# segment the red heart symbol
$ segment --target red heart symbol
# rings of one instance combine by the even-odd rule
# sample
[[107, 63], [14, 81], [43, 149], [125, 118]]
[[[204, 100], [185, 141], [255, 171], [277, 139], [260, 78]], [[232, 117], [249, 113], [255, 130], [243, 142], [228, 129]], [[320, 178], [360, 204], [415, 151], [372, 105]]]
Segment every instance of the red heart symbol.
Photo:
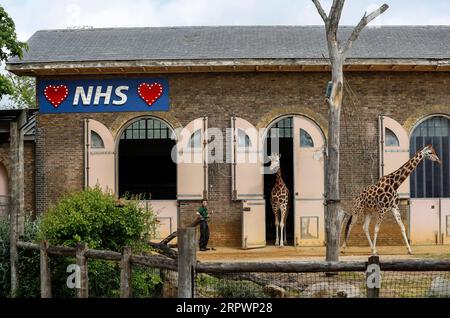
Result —
[[147, 83], [143, 83], [138, 86], [138, 93], [141, 98], [150, 106], [153, 104], [162, 96], [163, 92], [163, 86], [159, 83], [154, 82], [156, 83], [149, 84]]
[[48, 85], [44, 90], [44, 94], [47, 100], [56, 108], [67, 98], [69, 91], [67, 86], [65, 85], [57, 85], [59, 86]]

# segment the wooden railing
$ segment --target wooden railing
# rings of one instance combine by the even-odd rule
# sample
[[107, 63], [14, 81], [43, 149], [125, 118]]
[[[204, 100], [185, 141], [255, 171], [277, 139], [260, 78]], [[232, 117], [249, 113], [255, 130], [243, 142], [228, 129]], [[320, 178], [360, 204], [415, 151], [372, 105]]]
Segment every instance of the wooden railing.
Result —
[[16, 246], [20, 249], [32, 250], [40, 252], [40, 263], [41, 297], [48, 298], [52, 296], [49, 262], [49, 255], [65, 256], [74, 257], [80, 270], [80, 288], [77, 288], [77, 298], [88, 298], [88, 259], [106, 260], [120, 263], [120, 297], [127, 298], [132, 296], [132, 265], [139, 265], [178, 272], [177, 286], [178, 290], [178, 297], [194, 297], [194, 278], [197, 273], [204, 273], [214, 276], [220, 277], [225, 274], [245, 275], [247, 273], [323, 273], [356, 272], [365, 273], [367, 286], [367, 297], [379, 297], [380, 288], [368, 283], [369, 278], [377, 271], [409, 272], [446, 271], [450, 272], [450, 259], [400, 260], [392, 260], [380, 261], [379, 256], [372, 256], [366, 261], [348, 261], [334, 262], [312, 261], [287, 261], [229, 262], [212, 262], [204, 263], [196, 261], [196, 241], [195, 228], [179, 229], [178, 238], [178, 251], [172, 250], [168, 253], [169, 247], [162, 254], [171, 256], [176, 254], [175, 258], [158, 255], [133, 255], [130, 247], [124, 247], [122, 253], [111, 251], [91, 249], [85, 244], [81, 243], [74, 247], [50, 246], [45, 241], [40, 244], [19, 241]]
[[80, 270], [80, 288], [77, 289], [77, 298], [88, 298], [88, 270], [87, 263], [88, 259], [105, 260], [119, 262], [121, 270], [120, 277], [120, 296], [123, 298], [131, 297], [132, 293], [131, 273], [133, 264], [168, 270], [177, 271], [178, 265], [176, 260], [161, 256], [155, 255], [132, 255], [130, 247], [124, 247], [122, 253], [104, 250], [89, 249], [87, 245], [83, 243], [78, 244], [76, 248], [59, 246], [51, 246], [45, 241], [40, 244], [19, 241], [16, 246], [21, 249], [40, 251], [40, 268], [41, 298], [49, 298], [52, 296], [51, 289], [51, 281], [49, 263], [49, 255], [75, 257], [76, 263]]

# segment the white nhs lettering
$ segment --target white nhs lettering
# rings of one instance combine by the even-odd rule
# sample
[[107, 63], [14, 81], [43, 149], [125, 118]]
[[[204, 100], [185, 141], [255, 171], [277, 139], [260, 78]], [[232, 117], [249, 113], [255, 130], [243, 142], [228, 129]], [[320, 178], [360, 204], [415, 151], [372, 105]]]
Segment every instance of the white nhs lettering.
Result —
[[[80, 98], [82, 105], [99, 105], [102, 98], [104, 105], [109, 105], [111, 101], [111, 97], [113, 89], [113, 86], [107, 86], [105, 91], [102, 86], [97, 86], [95, 90], [95, 94], [94, 99], [92, 104], [92, 98], [94, 94], [94, 86], [89, 86], [86, 91], [84, 87], [78, 86], [75, 91], [73, 102], [73, 105], [76, 106], [80, 104]], [[124, 105], [127, 101], [128, 96], [124, 93], [129, 90], [129, 86], [119, 86], [114, 90], [115, 97], [112, 101], [112, 105]]]

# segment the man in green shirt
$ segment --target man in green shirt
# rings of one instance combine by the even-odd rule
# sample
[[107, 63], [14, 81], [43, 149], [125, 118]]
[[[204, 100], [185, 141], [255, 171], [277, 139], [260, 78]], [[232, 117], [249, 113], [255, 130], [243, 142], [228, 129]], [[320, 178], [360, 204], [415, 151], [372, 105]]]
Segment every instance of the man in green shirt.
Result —
[[206, 251], [210, 249], [207, 246], [209, 239], [209, 235], [210, 235], [208, 223], [209, 218], [209, 214], [207, 206], [208, 202], [207, 200], [203, 200], [202, 202], [202, 206], [197, 209], [197, 214], [200, 218], [200, 236], [199, 243], [200, 251]]

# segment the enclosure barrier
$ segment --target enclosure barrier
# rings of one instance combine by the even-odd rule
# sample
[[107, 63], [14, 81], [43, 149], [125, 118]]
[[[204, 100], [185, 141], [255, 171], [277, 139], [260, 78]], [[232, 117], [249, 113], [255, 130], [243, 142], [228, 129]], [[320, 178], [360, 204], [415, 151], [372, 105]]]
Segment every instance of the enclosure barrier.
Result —
[[77, 298], [88, 298], [88, 259], [113, 261], [120, 263], [120, 297], [125, 298], [132, 297], [132, 266], [136, 265], [178, 272], [176, 282], [170, 282], [177, 286], [177, 294], [172, 296], [188, 298], [195, 297], [276, 297], [284, 298], [297, 297], [450, 297], [450, 259], [436, 260], [431, 259], [417, 260], [392, 260], [380, 261], [379, 256], [372, 256], [366, 261], [354, 261], [326, 262], [322, 261], [232, 262], [227, 263], [217, 262], [202, 263], [196, 260], [196, 241], [195, 228], [179, 229], [178, 244], [178, 252], [175, 258], [157, 255], [133, 255], [130, 247], [124, 247], [122, 253], [110, 251], [89, 249], [83, 242], [74, 247], [49, 246], [47, 242], [37, 244], [19, 241], [16, 246], [21, 249], [39, 251], [40, 257], [41, 298], [52, 297], [49, 261], [49, 255], [75, 257], [80, 273], [80, 285], [77, 289]]
[[389, 260], [380, 262], [379, 256], [371, 256], [367, 261], [333, 262], [311, 261], [254, 262], [210, 263], [199, 263], [196, 267], [196, 297], [278, 297], [282, 298], [301, 297], [340, 297], [344, 298], [363, 297], [373, 298], [382, 297], [450, 297], [450, 260]]
[[120, 298], [128, 298], [132, 296], [132, 265], [138, 265], [165, 270], [177, 271], [178, 266], [176, 260], [156, 255], [132, 255], [130, 247], [124, 247], [122, 253], [112, 251], [89, 249], [85, 243], [79, 243], [76, 248], [71, 247], [51, 246], [45, 241], [40, 244], [19, 241], [16, 246], [21, 249], [40, 251], [40, 268], [41, 298], [48, 298], [52, 297], [51, 290], [51, 283], [49, 261], [49, 255], [75, 257], [77, 265], [80, 271], [80, 288], [77, 288], [77, 298], [86, 298], [89, 296], [88, 291], [88, 259], [114, 261], [120, 263]]

